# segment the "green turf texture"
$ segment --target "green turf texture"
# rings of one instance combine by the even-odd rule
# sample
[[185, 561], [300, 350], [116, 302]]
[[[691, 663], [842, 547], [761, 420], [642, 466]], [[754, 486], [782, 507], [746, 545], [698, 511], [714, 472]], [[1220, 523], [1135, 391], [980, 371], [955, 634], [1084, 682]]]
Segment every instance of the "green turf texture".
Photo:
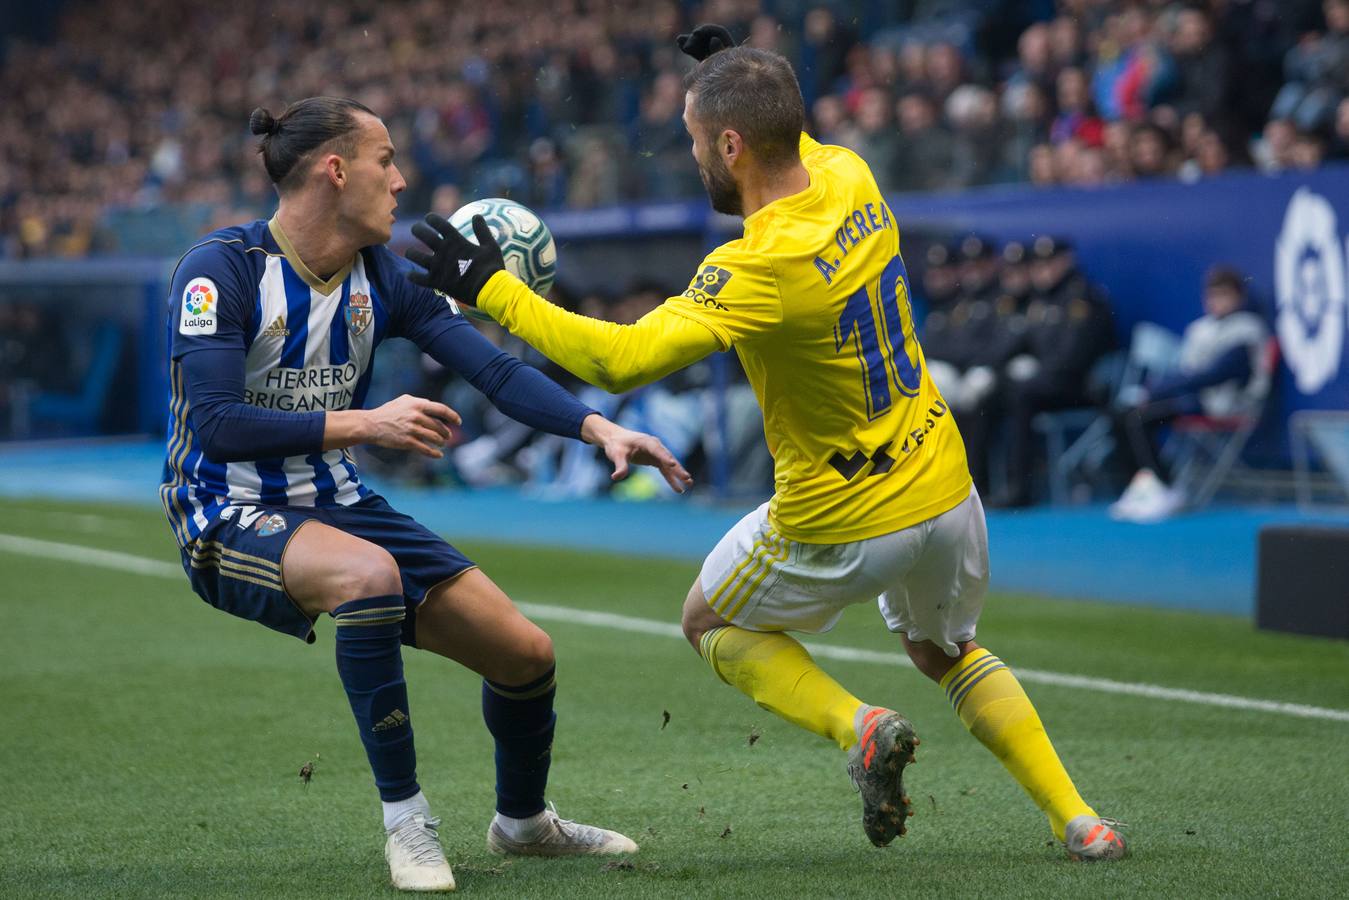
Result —
[[[440, 832], [463, 895], [479, 897], [764, 897], [1335, 896], [1349, 879], [1343, 824], [1349, 805], [1349, 724], [1032, 685], [1027, 687], [1083, 795], [1102, 813], [1130, 822], [1131, 859], [1095, 866], [1068, 862], [1032, 803], [956, 720], [937, 688], [909, 668], [827, 661], [825, 666], [862, 699], [904, 710], [923, 737], [917, 766], [905, 777], [917, 809], [909, 835], [883, 851], [868, 845], [840, 750], [777, 719], [718, 681], [683, 641], [549, 621], [559, 660], [559, 722], [550, 795], [563, 815], [623, 830], [643, 846], [629, 867], [594, 860], [502, 860], [483, 847], [493, 801], [490, 740], [479, 718], [479, 679], [449, 662], [417, 651], [405, 654], [423, 786], [444, 823]], [[133, 575], [0, 551], [0, 797], [0, 896], [389, 896], [376, 794], [333, 665], [330, 623], [312, 647], [210, 609], [179, 579]], [[1260, 633], [1238, 618], [995, 595], [988, 602], [979, 638], [1012, 665], [1349, 709], [1349, 643]], [[697, 567], [683, 562], [479, 544], [464, 536], [459, 545], [516, 599], [673, 621]], [[0, 509], [0, 531], [177, 561], [167, 527], [154, 510], [7, 500]], [[872, 607], [860, 606], [822, 642], [897, 651]], [[297, 771], [311, 760], [315, 775], [306, 787]]]

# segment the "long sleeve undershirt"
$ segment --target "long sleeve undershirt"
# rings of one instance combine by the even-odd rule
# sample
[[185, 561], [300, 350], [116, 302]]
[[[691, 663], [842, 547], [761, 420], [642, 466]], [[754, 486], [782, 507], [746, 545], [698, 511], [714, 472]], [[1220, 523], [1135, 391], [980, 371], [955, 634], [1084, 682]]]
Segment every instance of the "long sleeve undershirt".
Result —
[[[208, 459], [215, 462], [248, 461], [313, 453], [322, 451], [326, 412], [291, 412], [261, 408], [244, 402], [245, 350], [204, 348], [190, 351], [180, 357], [193, 424]], [[462, 376], [506, 415], [529, 426], [566, 437], [578, 438], [583, 420], [594, 412], [540, 372], [493, 346], [461, 318], [430, 340], [422, 349], [440, 363]]]

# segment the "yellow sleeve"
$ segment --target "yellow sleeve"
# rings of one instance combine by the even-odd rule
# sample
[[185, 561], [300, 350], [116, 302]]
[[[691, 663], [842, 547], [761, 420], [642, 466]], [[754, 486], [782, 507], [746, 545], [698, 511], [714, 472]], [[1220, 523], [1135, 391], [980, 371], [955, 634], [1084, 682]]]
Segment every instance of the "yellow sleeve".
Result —
[[718, 338], [708, 327], [673, 312], [667, 302], [631, 325], [621, 325], [571, 313], [537, 295], [511, 274], [504, 271], [493, 274], [479, 295], [477, 306], [506, 328], [581, 379], [616, 394], [654, 381], [693, 363], [720, 349]]
[[782, 301], [771, 263], [765, 256], [743, 251], [732, 243], [715, 249], [706, 257], [688, 287], [682, 294], [669, 298], [663, 307], [703, 325], [715, 335], [723, 351], [729, 349], [737, 342], [757, 336], [777, 328], [782, 322]]

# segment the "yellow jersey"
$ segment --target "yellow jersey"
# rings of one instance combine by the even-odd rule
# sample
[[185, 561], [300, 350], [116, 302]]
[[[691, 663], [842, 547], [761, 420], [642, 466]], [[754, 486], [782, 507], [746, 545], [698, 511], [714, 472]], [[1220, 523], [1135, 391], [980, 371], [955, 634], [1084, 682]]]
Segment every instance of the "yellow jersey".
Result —
[[770, 203], [744, 219], [744, 236], [715, 249], [704, 260], [688, 288], [630, 327], [570, 315], [538, 298], [509, 274], [494, 274], [478, 299], [478, 305], [515, 333], [582, 378], [614, 391], [657, 379], [714, 351], [735, 348], [762, 408], [767, 443], [775, 462], [775, 493], [770, 504], [770, 522], [785, 538], [813, 544], [857, 541], [905, 528], [950, 510], [969, 495], [971, 482], [962, 441], [949, 409], [930, 378], [918, 343], [897, 226], [866, 163], [849, 149], [820, 144], [803, 134], [799, 150], [811, 182], [806, 190]]

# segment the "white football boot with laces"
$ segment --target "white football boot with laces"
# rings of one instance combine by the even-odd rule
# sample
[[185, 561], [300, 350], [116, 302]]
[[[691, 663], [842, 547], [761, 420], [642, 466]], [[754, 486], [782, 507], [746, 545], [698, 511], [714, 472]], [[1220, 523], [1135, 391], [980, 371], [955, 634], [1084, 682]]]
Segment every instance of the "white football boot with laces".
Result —
[[527, 833], [510, 836], [498, 815], [494, 817], [487, 833], [487, 846], [490, 851], [500, 854], [530, 856], [615, 855], [637, 853], [638, 845], [628, 837], [617, 832], [564, 819], [559, 816], [554, 806], [550, 802], [548, 808], [538, 815]]
[[1118, 829], [1124, 827], [1124, 823], [1106, 818], [1089, 815], [1080, 815], [1068, 822], [1065, 831], [1065, 846], [1069, 856], [1076, 861], [1097, 861], [1122, 859], [1127, 853], [1127, 846]]
[[455, 890], [455, 883], [451, 869], [438, 838], [437, 828], [441, 820], [417, 812], [411, 814], [396, 828], [389, 832], [385, 850], [393, 885], [402, 891], [446, 892]]

